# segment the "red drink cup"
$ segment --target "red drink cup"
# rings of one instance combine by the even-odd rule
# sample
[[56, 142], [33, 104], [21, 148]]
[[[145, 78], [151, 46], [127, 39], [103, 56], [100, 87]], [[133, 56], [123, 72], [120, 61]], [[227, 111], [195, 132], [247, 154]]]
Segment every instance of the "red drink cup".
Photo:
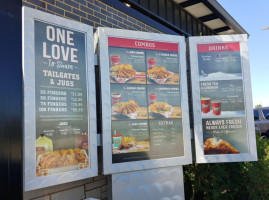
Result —
[[210, 98], [201, 98], [201, 108], [203, 113], [207, 113], [210, 112]]
[[115, 148], [117, 148], [121, 145], [122, 139], [122, 135], [118, 134], [116, 135], [112, 135], [112, 137], [113, 143]]
[[120, 57], [117, 55], [112, 55], [110, 56], [111, 62], [111, 66], [118, 65], [119, 65]]
[[112, 93], [112, 106], [118, 102], [121, 102], [121, 94], [119, 93]]
[[151, 93], [147, 96], [149, 96], [149, 103], [150, 105], [157, 101], [157, 95], [155, 93]]
[[218, 115], [222, 114], [221, 113], [221, 102], [219, 101], [212, 101], [212, 106], [213, 114]]
[[152, 69], [155, 65], [156, 62], [154, 58], [148, 58], [148, 70]]

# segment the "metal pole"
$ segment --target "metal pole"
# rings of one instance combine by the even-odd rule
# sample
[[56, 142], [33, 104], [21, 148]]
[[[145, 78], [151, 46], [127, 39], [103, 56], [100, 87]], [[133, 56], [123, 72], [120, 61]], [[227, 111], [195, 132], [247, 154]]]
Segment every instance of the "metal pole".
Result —
[[22, 1], [16, 0], [10, 0], [8, 1], [0, 1], [0, 15], [1, 21], [0, 38], [0, 44], [1, 48], [0, 53], [0, 58], [1, 62], [0, 67], [0, 133], [0, 189], [1, 199], [23, 199], [23, 177], [22, 168], [23, 164], [22, 157], [22, 144], [23, 130], [22, 126], [23, 118], [23, 109], [22, 104], [23, 100], [22, 87]]

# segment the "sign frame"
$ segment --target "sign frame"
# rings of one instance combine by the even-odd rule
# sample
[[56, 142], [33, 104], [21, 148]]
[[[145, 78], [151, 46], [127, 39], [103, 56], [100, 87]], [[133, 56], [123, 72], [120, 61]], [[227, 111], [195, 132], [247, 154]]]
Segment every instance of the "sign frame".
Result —
[[[189, 117], [187, 89], [186, 55], [185, 42], [185, 38], [182, 36], [167, 35], [154, 33], [150, 33], [135, 31], [106, 28], [98, 28], [95, 34], [95, 41], [96, 45], [98, 37], [98, 46], [96, 46], [96, 51], [98, 51], [99, 56], [99, 60], [101, 84], [102, 113], [102, 135], [103, 157], [103, 174], [110, 174], [131, 171], [164, 167], [182, 165], [186, 165], [192, 163], [191, 140], [189, 121]], [[110, 86], [109, 63], [108, 41], [108, 37], [114, 37], [127, 39], [148, 40], [148, 41], [163, 42], [178, 43], [179, 60], [180, 80], [182, 119], [184, 151], [185, 155], [181, 157], [164, 158], [149, 160], [132, 161], [121, 163], [112, 163], [112, 154], [111, 123], [111, 115]]]
[[[255, 134], [252, 97], [251, 84], [250, 70], [248, 54], [248, 46], [247, 37], [246, 33], [241, 35], [203, 36], [204, 37], [190, 37], [188, 41], [190, 60], [191, 80], [192, 88], [193, 106], [194, 128], [196, 158], [196, 163], [208, 163], [231, 162], [257, 161], [256, 139]], [[201, 111], [200, 90], [198, 64], [198, 54], [197, 45], [200, 44], [228, 43], [234, 43], [237, 42], [240, 44], [240, 52], [241, 64], [243, 88], [243, 93], [245, 110], [245, 114], [241, 116], [245, 117], [246, 121], [247, 136], [248, 144], [248, 153], [230, 154], [224, 154], [204, 155], [203, 132], [202, 120]], [[219, 80], [238, 80], [239, 78], [225, 78]], [[229, 117], [241, 117], [238, 115], [230, 115]]]
[[[24, 170], [24, 191], [28, 191], [56, 185], [88, 178], [98, 175], [97, 144], [96, 111], [96, 102], [95, 81], [94, 58], [93, 27], [87, 25], [40, 11], [27, 7], [23, 7], [23, 27], [22, 31], [23, 37], [23, 71], [24, 93], [24, 139], [23, 144]], [[35, 43], [34, 36], [35, 35], [34, 24], [35, 20], [59, 26], [85, 34], [85, 65], [87, 74], [86, 75], [86, 84], [88, 123], [88, 138], [90, 165], [88, 168], [50, 175], [48, 176], [36, 177], [36, 155], [32, 152], [35, 152], [36, 130], [36, 115], [35, 110], [36, 106], [35, 97]]]
[[[171, 167], [168, 167], [136, 171], [128, 172], [113, 174], [111, 175], [112, 189], [112, 199], [123, 200], [135, 200], [139, 199], [154, 200], [162, 198], [163, 199], [185, 199], [184, 188], [184, 181], [183, 166], [175, 166]], [[170, 189], [167, 189], [167, 183], [169, 183]]]

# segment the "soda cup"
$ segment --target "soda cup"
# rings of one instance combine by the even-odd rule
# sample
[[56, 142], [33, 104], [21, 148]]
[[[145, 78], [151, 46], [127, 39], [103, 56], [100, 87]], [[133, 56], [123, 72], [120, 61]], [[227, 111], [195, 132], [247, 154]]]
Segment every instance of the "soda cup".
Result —
[[148, 70], [150, 70], [154, 67], [156, 62], [154, 58], [148, 58]]
[[201, 98], [201, 108], [203, 113], [207, 113], [210, 112], [210, 98]]
[[118, 102], [121, 102], [121, 94], [119, 93], [112, 93], [112, 106]]
[[111, 66], [118, 65], [119, 65], [120, 57], [117, 55], [112, 55], [110, 56], [111, 62]]
[[148, 97], [149, 95], [149, 105], [150, 105], [157, 101], [157, 95], [154, 93], [149, 93]]
[[122, 135], [118, 134], [116, 135], [112, 135], [113, 142], [114, 148], [118, 148], [121, 144], [122, 139]]
[[213, 114], [216, 115], [220, 115], [221, 113], [221, 102], [219, 101], [212, 101], [212, 106]]

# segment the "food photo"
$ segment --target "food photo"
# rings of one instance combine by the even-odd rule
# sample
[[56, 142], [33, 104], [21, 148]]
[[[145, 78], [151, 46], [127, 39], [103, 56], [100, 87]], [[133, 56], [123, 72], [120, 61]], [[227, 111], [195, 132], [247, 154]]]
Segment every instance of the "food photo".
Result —
[[241, 152], [239, 151], [235, 148], [229, 143], [226, 141], [219, 138], [208, 138], [204, 143], [204, 153], [205, 155], [216, 154], [237, 154]]
[[128, 64], [121, 64], [119, 65], [115, 65], [110, 68], [110, 76], [118, 83], [125, 83], [125, 82], [130, 80], [135, 76], [136, 72], [136, 70], [132, 68], [132, 65]]
[[121, 120], [142, 119], [148, 119], [147, 99], [146, 94], [146, 87], [142, 85], [137, 85], [131, 84], [133, 85], [121, 84], [112, 84], [110, 85], [111, 93], [111, 119], [114, 120]]
[[[149, 151], [149, 141], [136, 141], [135, 137], [121, 137], [120, 135], [121, 138], [119, 143], [117, 143], [116, 144], [115, 139], [112, 147], [113, 154], [127, 153], [138, 152], [145, 151]], [[118, 134], [117, 137], [119, 137]], [[118, 139], [117, 141], [119, 141]]]
[[[88, 168], [90, 163], [89, 158], [88, 134], [82, 130], [82, 133], [74, 134], [78, 132], [73, 131], [73, 135], [66, 137], [61, 140], [57, 139], [56, 134], [49, 137], [44, 134], [40, 134], [36, 141], [36, 176], [38, 177], [50, 175], [57, 174], [65, 172]], [[64, 128], [59, 131], [63, 132]]]
[[148, 92], [148, 105], [149, 119], [155, 119], [176, 118], [181, 118], [182, 115], [181, 110], [181, 104], [179, 100], [180, 98], [180, 88], [177, 86], [154, 85], [149, 85], [147, 86]]
[[146, 84], [146, 74], [145, 55], [145, 51], [143, 50], [137, 50], [135, 49], [131, 50], [127, 48], [109, 47], [109, 61], [110, 61], [109, 65], [110, 83], [115, 83], [142, 84]]
[[112, 131], [113, 129], [112, 138], [112, 150], [113, 154], [129, 153], [138, 152], [149, 151], [150, 149], [149, 134], [148, 126], [148, 122], [144, 120], [141, 120], [137, 119], [139, 120], [122, 121], [112, 122]]
[[122, 115], [126, 117], [128, 117], [132, 119], [136, 119], [138, 112], [139, 106], [136, 101], [132, 100], [130, 100], [126, 102], [119, 102], [115, 103], [112, 107], [112, 115]]
[[178, 54], [174, 52], [158, 51], [148, 51], [146, 52], [147, 60], [147, 84], [157, 84], [178, 85], [180, 84], [179, 75], [179, 65]]
[[147, 75], [150, 81], [152, 82], [156, 82], [158, 84], [163, 84], [175, 73], [166, 70], [166, 68], [161, 66], [155, 66], [151, 69], [147, 70]]

